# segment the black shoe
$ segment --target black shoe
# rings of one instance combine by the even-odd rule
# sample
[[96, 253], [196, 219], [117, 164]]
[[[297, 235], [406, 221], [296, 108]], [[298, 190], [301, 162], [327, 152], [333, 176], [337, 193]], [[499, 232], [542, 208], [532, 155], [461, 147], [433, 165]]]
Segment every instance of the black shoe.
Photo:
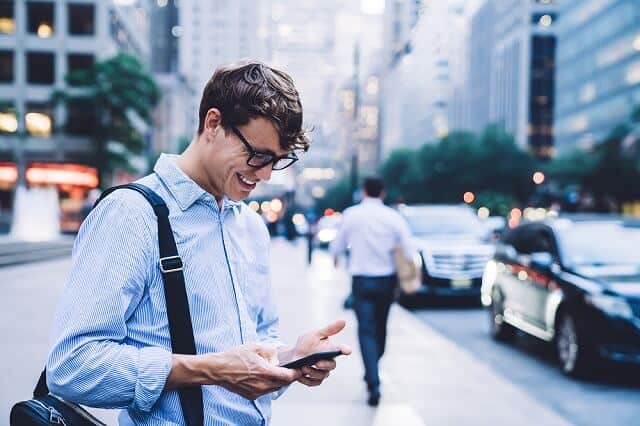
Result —
[[376, 391], [370, 391], [368, 401], [367, 399], [367, 404], [370, 406], [375, 407], [379, 405], [380, 395], [381, 397], [379, 390], [374, 390]]

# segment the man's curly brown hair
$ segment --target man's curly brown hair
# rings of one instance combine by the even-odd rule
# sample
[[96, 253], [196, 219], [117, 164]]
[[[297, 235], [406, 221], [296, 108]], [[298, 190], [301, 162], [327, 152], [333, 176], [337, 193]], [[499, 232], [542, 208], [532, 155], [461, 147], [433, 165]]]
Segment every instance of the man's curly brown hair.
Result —
[[203, 133], [206, 114], [212, 107], [221, 111], [221, 125], [225, 128], [247, 124], [251, 118], [263, 117], [271, 121], [279, 132], [280, 146], [285, 150], [308, 150], [311, 141], [303, 128], [303, 113], [299, 94], [294, 85], [292, 78], [286, 73], [255, 61], [251, 61], [221, 67], [217, 69], [205, 87], [200, 104], [198, 134]]

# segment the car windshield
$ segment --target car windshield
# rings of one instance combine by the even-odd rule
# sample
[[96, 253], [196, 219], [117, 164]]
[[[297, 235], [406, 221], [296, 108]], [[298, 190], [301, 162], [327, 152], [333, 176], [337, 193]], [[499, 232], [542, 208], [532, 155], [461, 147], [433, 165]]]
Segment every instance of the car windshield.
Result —
[[600, 224], [592, 223], [590, 224], [575, 224], [559, 230], [557, 233], [563, 262], [571, 266], [636, 265], [640, 265], [640, 227], [625, 227], [620, 223], [604, 223]]
[[435, 210], [427, 209], [408, 209], [401, 212], [406, 220], [413, 235], [420, 237], [447, 234], [468, 234], [479, 235], [483, 233], [483, 228], [476, 216], [472, 212], [459, 209], [439, 209]]

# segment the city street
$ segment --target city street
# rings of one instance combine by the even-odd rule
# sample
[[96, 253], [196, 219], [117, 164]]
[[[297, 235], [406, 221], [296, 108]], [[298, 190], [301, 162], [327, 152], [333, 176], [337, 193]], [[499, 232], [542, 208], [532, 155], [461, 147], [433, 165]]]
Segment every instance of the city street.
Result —
[[460, 307], [460, 303], [441, 301], [434, 306], [413, 312], [423, 321], [460, 347], [470, 352], [474, 358], [487, 365], [500, 375], [523, 390], [530, 396], [572, 422], [581, 425], [628, 425], [637, 423], [640, 412], [640, 369], [626, 366], [608, 365], [588, 381], [584, 381], [568, 378], [562, 374], [556, 363], [553, 348], [531, 337], [521, 336], [512, 343], [496, 343], [489, 337], [487, 313], [479, 307], [467, 306]]
[[[564, 378], [552, 364], [550, 356], [527, 339], [514, 346], [498, 345], [487, 337], [485, 313], [479, 309], [442, 306], [411, 312], [395, 306], [390, 316], [388, 350], [382, 361], [383, 396], [379, 408], [367, 407], [360, 357], [357, 349], [356, 326], [352, 312], [342, 310], [342, 302], [349, 290], [349, 279], [343, 270], [334, 270], [329, 256], [323, 251], [316, 251], [311, 268], [306, 265], [305, 245], [302, 240], [292, 244], [276, 238], [272, 245], [273, 283], [281, 313], [282, 333], [285, 341], [292, 342], [299, 333], [321, 326], [336, 317], [346, 318], [349, 326], [338, 338], [355, 348], [353, 356], [339, 359], [338, 368], [322, 387], [311, 389], [295, 384], [274, 405], [273, 424], [278, 426], [299, 425], [391, 426], [515, 424], [522, 425], [591, 425], [632, 424], [640, 415], [640, 388], [632, 385], [633, 379], [600, 380], [592, 383], [581, 383]], [[6, 420], [12, 403], [17, 400], [28, 398], [43, 364], [55, 305], [69, 267], [67, 259], [0, 268], [0, 281], [4, 295], [0, 300], [0, 332], [4, 340], [0, 372], [3, 378], [0, 387], [0, 419]], [[99, 415], [110, 424], [115, 424], [115, 412], [99, 411]]]

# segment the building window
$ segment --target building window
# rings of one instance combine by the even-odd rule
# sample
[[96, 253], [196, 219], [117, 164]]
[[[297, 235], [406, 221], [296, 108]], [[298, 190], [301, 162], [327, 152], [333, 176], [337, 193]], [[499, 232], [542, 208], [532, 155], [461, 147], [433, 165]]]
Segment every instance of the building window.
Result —
[[14, 8], [13, 1], [0, 1], [0, 34], [10, 34], [15, 31]]
[[29, 103], [27, 106], [27, 112], [25, 115], [25, 124], [26, 130], [31, 136], [40, 137], [50, 137], [53, 130], [53, 111], [50, 105], [44, 104]]
[[35, 34], [41, 38], [48, 38], [52, 36], [54, 32], [54, 4], [47, 2], [27, 2], [27, 27], [29, 34]]
[[15, 133], [18, 129], [18, 124], [17, 113], [14, 106], [11, 104], [4, 104], [0, 106], [0, 133]]
[[93, 35], [95, 32], [95, 12], [94, 5], [90, 4], [68, 4], [68, 19], [69, 25], [68, 32], [72, 35]]
[[27, 83], [36, 84], [53, 84], [55, 78], [54, 53], [27, 53]]
[[14, 53], [11, 51], [0, 51], [0, 83], [9, 83], [13, 82], [14, 78]]
[[86, 136], [91, 134], [97, 128], [97, 122], [95, 113], [92, 102], [78, 100], [67, 103], [67, 117], [65, 127], [65, 132], [69, 134]]
[[68, 83], [73, 86], [77, 86], [78, 84], [76, 81], [79, 76], [76, 74], [73, 79], [69, 78], [71, 73], [76, 73], [79, 71], [89, 71], [93, 67], [95, 60], [94, 56], [90, 54], [69, 54], [67, 57], [67, 74], [66, 78]]

